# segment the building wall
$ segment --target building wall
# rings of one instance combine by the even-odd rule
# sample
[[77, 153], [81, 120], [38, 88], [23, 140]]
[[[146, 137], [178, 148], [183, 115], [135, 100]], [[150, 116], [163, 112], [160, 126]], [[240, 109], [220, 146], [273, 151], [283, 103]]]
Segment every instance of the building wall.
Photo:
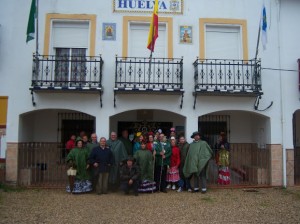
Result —
[[[255, 142], [261, 144], [281, 145], [285, 148], [293, 148], [292, 114], [299, 108], [299, 97], [297, 65], [300, 49], [298, 42], [300, 35], [300, 30], [296, 29], [300, 16], [299, 12], [300, 2], [295, 0], [278, 0], [266, 2], [268, 23], [268, 44], [265, 52], [260, 45], [258, 57], [262, 59], [262, 88], [264, 93], [259, 105], [260, 111], [254, 111], [255, 97], [231, 97], [201, 96], [196, 99], [196, 109], [193, 109], [194, 99], [193, 95], [194, 75], [192, 64], [203, 49], [201, 47], [200, 19], [211, 19], [224, 20], [233, 19], [247, 22], [247, 49], [248, 55], [244, 56], [250, 59], [255, 57], [257, 33], [262, 5], [262, 1], [238, 0], [223, 1], [219, 0], [183, 0], [184, 7], [183, 14], [159, 14], [160, 18], [172, 19], [172, 26], [168, 27], [171, 31], [173, 43], [172, 50], [173, 57], [179, 58], [183, 56], [184, 84], [185, 93], [182, 110], [179, 106], [181, 98], [177, 96], [165, 95], [161, 96], [153, 95], [116, 95], [116, 108], [113, 104], [114, 100], [113, 92], [115, 69], [115, 55], [121, 56], [124, 52], [124, 17], [150, 17], [152, 13], [132, 12], [112, 12], [113, 0], [92, 0], [88, 2], [81, 0], [74, 0], [71, 5], [69, 0], [60, 0], [40, 1], [39, 16], [39, 52], [43, 53], [46, 48], [45, 26], [47, 13], [55, 13], [65, 15], [96, 15], [95, 44], [95, 55], [101, 54], [105, 63], [103, 70], [103, 80], [104, 92], [102, 96], [103, 104], [101, 109], [98, 94], [58, 93], [42, 93], [34, 94], [36, 106], [32, 106], [32, 97], [29, 90], [32, 74], [32, 54], [35, 50], [35, 40], [25, 44], [25, 36], [30, 5], [31, 1], [3, 0], [0, 4], [0, 96], [8, 96], [7, 127], [6, 140], [10, 143], [26, 140], [35, 141], [39, 140], [48, 141], [56, 140], [56, 136], [49, 134], [55, 127], [56, 121], [52, 110], [61, 109], [79, 111], [96, 117], [96, 132], [102, 136], [108, 136], [110, 129], [110, 117], [128, 111], [143, 109], [163, 110], [177, 113], [186, 118], [185, 122], [187, 134], [197, 129], [198, 116], [223, 111], [229, 111], [233, 115], [232, 124], [233, 135], [232, 140], [236, 142]], [[179, 25], [189, 25], [193, 27], [193, 44], [179, 44]], [[116, 41], [102, 41], [102, 26], [104, 22], [116, 23]], [[44, 110], [49, 110], [44, 113], [33, 113], [23, 117], [28, 113]], [[276, 69], [286, 69], [295, 71], [280, 71]], [[265, 110], [271, 103], [274, 103], [269, 109]]]
[[[299, 21], [300, 17], [299, 13], [300, 1], [291, 0], [289, 1], [281, 1], [281, 6], [280, 15], [278, 23], [280, 30], [278, 34], [279, 44], [277, 46], [280, 50], [279, 58], [280, 56], [280, 63], [278, 64], [279, 68], [293, 70], [295, 71], [281, 71], [282, 83], [283, 113], [283, 121], [285, 129], [284, 138], [286, 140], [285, 144], [286, 148], [293, 148], [292, 140], [293, 132], [293, 128], [292, 117], [294, 112], [299, 109], [299, 77], [297, 60], [300, 58], [300, 47], [299, 42], [300, 34], [299, 30], [295, 29], [296, 25], [296, 21]], [[291, 15], [289, 16], [282, 16], [284, 15]], [[298, 133], [298, 139], [299, 137], [299, 131]]]
[[[104, 107], [100, 108], [97, 103], [99, 99], [99, 95], [61, 94], [51, 94], [45, 93], [35, 94], [36, 107], [32, 106], [30, 93], [28, 89], [30, 85], [32, 60], [31, 56], [35, 49], [34, 40], [25, 45], [25, 36], [27, 23], [28, 11], [19, 9], [29, 8], [30, 0], [17, 4], [16, 1], [2, 2], [5, 6], [1, 7], [2, 23], [1, 30], [6, 34], [1, 36], [2, 44], [1, 57], [6, 66], [2, 66], [3, 79], [6, 85], [1, 84], [1, 93], [11, 96], [10, 102], [19, 102], [8, 108], [9, 129], [7, 137], [9, 141], [18, 141], [18, 131], [19, 115], [31, 111], [49, 108], [63, 108], [81, 111], [94, 115], [103, 117], [102, 123], [106, 122], [107, 127], [109, 122], [108, 116], [114, 115], [127, 110], [144, 108], [155, 109], [162, 109], [173, 111], [179, 111], [180, 98], [172, 96], [154, 96], [160, 99], [153, 104], [153, 96], [126, 96], [117, 95], [117, 107], [113, 109], [113, 95], [112, 89], [114, 82], [114, 64], [115, 54], [122, 55], [123, 16], [150, 16], [150, 13], [135, 13], [131, 12], [117, 13], [112, 13], [112, 1], [106, 0], [105, 4], [101, 1], [92, 1], [88, 4], [82, 4], [82, 1], [74, 1], [70, 7], [68, 1], [49, 1], [40, 3], [39, 20], [39, 48], [41, 53], [45, 49], [44, 43], [45, 19], [47, 13], [76, 14], [89, 14], [96, 15], [96, 41], [95, 52], [101, 54], [105, 62], [103, 82], [106, 87], [103, 96]], [[173, 57], [184, 57], [184, 87], [186, 91], [183, 104], [183, 109], [179, 112], [185, 116], [193, 114], [195, 118], [204, 114], [222, 110], [236, 110], [253, 111], [253, 104], [254, 98], [210, 97], [197, 97], [196, 111], [192, 109], [193, 102], [192, 87], [194, 83], [193, 76], [193, 68], [191, 64], [199, 54], [200, 37], [199, 32], [199, 18], [209, 18], [242, 19], [247, 21], [249, 59], [254, 57], [257, 37], [257, 26], [260, 16], [261, 2], [241, 1], [234, 1], [224, 2], [216, 0], [212, 1], [184, 1], [184, 11], [182, 15], [164, 14], [160, 17], [171, 17], [173, 21]], [[296, 49], [291, 46], [292, 41], [284, 41], [290, 36], [295, 41], [299, 32], [294, 30], [294, 35], [278, 35], [278, 25], [288, 32], [293, 25], [292, 16], [288, 16], [297, 8], [297, 2], [287, 1], [279, 5], [279, 1], [272, 1], [266, 5], [269, 12], [268, 16], [271, 26], [269, 30], [269, 42], [266, 51], [260, 50], [259, 55], [262, 59], [262, 66], [276, 68], [280, 59], [278, 53], [280, 49], [286, 57], [282, 57], [282, 63], [287, 64], [287, 68], [297, 68], [290, 58], [296, 58]], [[264, 94], [260, 103], [260, 108], [265, 108], [273, 101], [273, 105], [268, 111], [258, 112], [273, 119], [270, 120], [272, 129], [281, 130], [281, 108], [289, 108], [298, 103], [298, 90], [294, 89], [286, 103], [281, 107], [280, 86], [280, 75], [279, 71], [262, 70], [262, 80]], [[189, 45], [179, 44], [178, 26], [187, 24], [193, 26], [193, 33], [194, 43]], [[117, 31], [116, 41], [102, 41], [101, 26], [103, 22], [115, 22], [117, 26]], [[281, 135], [280, 131], [272, 131], [269, 143], [280, 143]], [[17, 91], [11, 91], [10, 86], [15, 86], [15, 78], [19, 80], [21, 76], [24, 80]], [[291, 125], [285, 123], [288, 134], [286, 139], [288, 147], [292, 142], [290, 137]], [[21, 11], [15, 15], [12, 20], [13, 26], [9, 26], [11, 17], [10, 13], [17, 10]], [[282, 83], [296, 83], [296, 76], [288, 79]], [[19, 66], [12, 66], [15, 61], [8, 61], [10, 55], [17, 60]], [[286, 117], [290, 118], [291, 112], [287, 111]], [[278, 47], [279, 43], [283, 43], [283, 47]], [[288, 53], [291, 48], [293, 56]], [[280, 24], [278, 24], [280, 10]], [[289, 72], [287, 76], [294, 76]], [[21, 24], [16, 21], [23, 21]]]

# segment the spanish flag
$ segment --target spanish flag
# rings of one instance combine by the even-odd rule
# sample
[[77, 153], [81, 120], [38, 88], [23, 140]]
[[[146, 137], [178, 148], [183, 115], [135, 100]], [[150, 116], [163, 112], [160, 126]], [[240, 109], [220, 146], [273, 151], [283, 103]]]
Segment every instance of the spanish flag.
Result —
[[148, 42], [147, 47], [152, 53], [154, 50], [155, 42], [158, 37], [158, 0], [155, 0], [154, 8], [153, 13], [152, 20], [150, 26], [148, 38]]

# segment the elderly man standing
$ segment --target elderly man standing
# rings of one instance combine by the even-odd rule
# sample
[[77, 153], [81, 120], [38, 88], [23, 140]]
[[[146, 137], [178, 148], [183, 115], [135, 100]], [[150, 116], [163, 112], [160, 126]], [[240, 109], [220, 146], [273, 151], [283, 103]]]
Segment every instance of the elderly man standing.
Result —
[[[91, 153], [95, 147], [99, 147], [99, 142], [98, 142], [96, 133], [92, 133], [91, 136], [91, 141], [87, 143], [86, 147], [89, 154], [90, 156], [91, 154]], [[90, 169], [90, 175], [92, 179], [91, 178], [93, 185], [93, 190], [97, 189], [96, 188], [96, 184], [98, 179], [97, 178], [94, 174], [94, 169], [91, 169], [91, 166]], [[106, 143], [106, 140], [105, 141]]]
[[186, 140], [184, 136], [180, 136], [178, 146], [180, 150], [180, 158], [179, 175], [180, 173], [179, 189], [176, 191], [179, 192], [183, 191], [183, 189], [185, 189], [189, 191], [191, 191], [191, 188], [189, 179], [185, 178], [183, 173], [183, 169], [186, 159], [187, 154], [189, 149], [189, 144]]
[[190, 144], [189, 149], [183, 169], [184, 176], [187, 178], [192, 178], [190, 177], [194, 176], [194, 192], [199, 192], [199, 176], [201, 179], [201, 184], [202, 186], [201, 193], [206, 193], [207, 190], [206, 183], [208, 168], [208, 163], [211, 158], [213, 153], [212, 150], [207, 143], [207, 142], [200, 139], [200, 133], [197, 131], [192, 134], [191, 138], [194, 138], [194, 141]]
[[111, 151], [106, 145], [106, 139], [102, 136], [100, 139], [100, 145], [94, 147], [89, 157], [89, 163], [92, 165], [93, 169], [93, 175], [94, 185], [96, 189], [97, 194], [107, 194], [108, 184], [109, 170], [113, 163], [113, 155]]
[[132, 155], [133, 154], [132, 151], [133, 148], [132, 143], [129, 139], [129, 133], [127, 129], [123, 129], [125, 130], [122, 130], [122, 136], [118, 139], [121, 141], [122, 141], [126, 149], [128, 155]]
[[110, 138], [107, 142], [107, 146], [111, 148], [109, 149], [112, 151], [114, 159], [114, 163], [111, 168], [109, 176], [109, 183], [111, 186], [112, 190], [117, 190], [118, 187], [120, 183], [120, 166], [122, 162], [128, 158], [128, 155], [124, 145], [118, 138], [117, 140], [117, 135], [115, 131], [111, 132]]
[[91, 136], [91, 141], [87, 143], [87, 148], [90, 154], [92, 152], [93, 148], [97, 147], [98, 145], [99, 147], [99, 143], [97, 139], [97, 135], [96, 133], [92, 133]]

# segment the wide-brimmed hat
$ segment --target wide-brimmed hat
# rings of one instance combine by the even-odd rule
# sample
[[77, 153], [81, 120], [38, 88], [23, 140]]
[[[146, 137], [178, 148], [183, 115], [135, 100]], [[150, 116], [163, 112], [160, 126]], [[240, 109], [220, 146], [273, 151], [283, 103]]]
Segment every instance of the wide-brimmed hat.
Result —
[[193, 138], [197, 135], [201, 136], [200, 132], [199, 131], [195, 131], [194, 133], [193, 131], [193, 135], [192, 133], [191, 138]]

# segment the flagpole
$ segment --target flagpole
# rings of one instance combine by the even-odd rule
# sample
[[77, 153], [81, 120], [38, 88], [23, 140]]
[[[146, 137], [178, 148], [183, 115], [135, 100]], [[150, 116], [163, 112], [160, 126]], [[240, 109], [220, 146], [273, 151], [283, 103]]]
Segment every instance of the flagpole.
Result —
[[261, 20], [260, 18], [259, 25], [258, 33], [257, 44], [256, 48], [255, 61], [256, 61], [258, 56], [259, 44], [260, 40], [261, 26]]
[[[154, 45], [154, 40], [153, 42], [154, 38], [154, 15], [152, 15], [152, 35], [151, 48], [150, 57], [149, 64], [149, 68], [148, 83], [148, 88], [150, 88], [150, 81], [151, 71], [152, 57]], [[151, 24], [150, 25], [151, 27]]]
[[[154, 44], [153, 38], [154, 40], [154, 24], [152, 27], [152, 36], [151, 47], [150, 60], [152, 59], [152, 56]], [[150, 23], [150, 25], [151, 25], [151, 24]]]
[[38, 24], [39, 26], [38, 18], [39, 0], [36, 0], [36, 53], [35, 51], [36, 55], [37, 56], [38, 56], [39, 48], [38, 44], [39, 34], [39, 28]]
[[153, 48], [154, 44], [153, 46], [154, 31], [154, 25], [152, 28], [152, 35], [151, 50], [149, 62], [149, 68], [148, 83], [148, 88], [150, 88], [150, 82], [151, 70], [152, 58]]

